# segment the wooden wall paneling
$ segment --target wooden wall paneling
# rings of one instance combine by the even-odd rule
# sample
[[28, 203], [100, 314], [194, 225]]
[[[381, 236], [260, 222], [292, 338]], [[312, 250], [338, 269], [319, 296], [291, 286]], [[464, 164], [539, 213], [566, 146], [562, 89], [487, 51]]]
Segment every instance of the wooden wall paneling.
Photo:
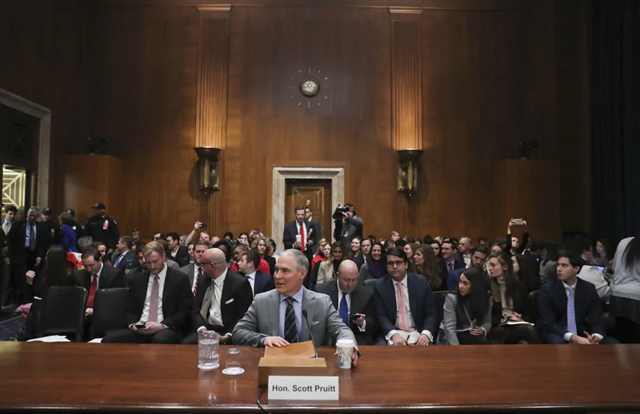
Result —
[[[392, 116], [392, 142], [394, 150], [409, 149], [422, 149], [423, 136], [422, 113], [422, 90], [421, 9], [395, 8], [390, 8], [391, 42], [391, 64]], [[394, 229], [404, 235], [415, 232], [415, 227], [419, 213], [420, 207], [407, 199], [405, 194], [396, 193], [395, 200]], [[418, 192], [421, 191], [421, 176], [418, 180]]]
[[[229, 17], [230, 7], [198, 7], [199, 15], [199, 45], [196, 126], [195, 147], [211, 147], [225, 149], [226, 145], [227, 125], [228, 58], [229, 36]], [[201, 201], [200, 212], [201, 219], [212, 224], [208, 229], [213, 234], [223, 233], [223, 213], [221, 209], [221, 198], [224, 193], [214, 192]], [[221, 192], [234, 191], [229, 189], [221, 188]], [[223, 170], [220, 163], [219, 173]]]

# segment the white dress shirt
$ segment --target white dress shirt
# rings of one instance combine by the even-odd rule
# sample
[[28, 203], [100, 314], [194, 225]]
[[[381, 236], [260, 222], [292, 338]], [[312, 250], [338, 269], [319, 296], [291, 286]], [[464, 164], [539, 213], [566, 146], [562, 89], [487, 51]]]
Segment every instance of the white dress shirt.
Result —
[[[102, 262], [99, 270], [96, 274], [95, 276], [97, 276], [96, 281], [96, 290], [99, 289], [101, 273], [105, 265]], [[91, 275], [91, 283], [93, 280], [93, 276], [95, 275]]]
[[[304, 236], [301, 241], [304, 241], [305, 246], [302, 247], [306, 250], [307, 246], [306, 245], [308, 237], [307, 238], [308, 232], [308, 226], [306, 222], [307, 221], [303, 221], [302, 226], [303, 226]], [[302, 236], [303, 236], [300, 232], [300, 225], [301, 225], [296, 219], [295, 223], [296, 227], [296, 234]], [[294, 243], [290, 246], [290, 248], [294, 248], [295, 241], [294, 239]]]
[[[570, 286], [563, 281], [562, 282], [564, 289], [568, 300], [568, 296], [567, 289], [571, 289], [574, 300], [574, 308], [575, 306], [576, 300], [575, 289], [577, 285], [577, 279], [573, 286]], [[564, 334], [563, 338], [566, 342], [570, 342], [573, 335], [573, 333], [569, 332], [568, 332]], [[597, 333], [593, 333], [592, 336], [602, 340], [603, 336], [601, 334]], [[577, 319], [576, 322], [576, 327], [577, 325]], [[575, 316], [575, 311], [574, 313], [574, 318]]]
[[[409, 327], [414, 329], [416, 328], [411, 312], [409, 298], [409, 293], [407, 281], [408, 278], [406, 274], [405, 276], [399, 283], [392, 279], [394, 288], [394, 297], [397, 298], [398, 289], [397, 285], [398, 283], [402, 284], [402, 289], [404, 294], [405, 300], [405, 305], [408, 323]], [[406, 332], [399, 329], [394, 329], [389, 332], [386, 336], [387, 341], [391, 340], [392, 336], [397, 333], [402, 333]], [[424, 334], [428, 337], [430, 342], [433, 342], [433, 337], [431, 332], [427, 330], [423, 330], [420, 334]], [[397, 312], [395, 328], [399, 328], [398, 324], [399, 322], [399, 312]], [[398, 306], [397, 302], [395, 306]]]
[[227, 271], [226, 269], [223, 274], [214, 280], [212, 280], [212, 285], [214, 285], [214, 294], [212, 299], [211, 306], [208, 316], [208, 322], [210, 325], [223, 326], [220, 304], [221, 304], [221, 296], [225, 279], [226, 279]]
[[[163, 269], [158, 273], [159, 279], [159, 287], [158, 296], [159, 294], [158, 303], [157, 322], [161, 323], [164, 320], [163, 315], [162, 302], [164, 287], [167, 271], [167, 266], [168, 265], [164, 264]], [[140, 320], [142, 322], [147, 322], [149, 317], [149, 312], [151, 300], [151, 293], [153, 286], [155, 275], [151, 274], [150, 273], [145, 301], [142, 316]]]
[[255, 279], [256, 273], [255, 271], [251, 273], [244, 276], [249, 282], [250, 283], [253, 296], [255, 296]]
[[[341, 301], [343, 296], [346, 296], [347, 307], [348, 317], [351, 318], [351, 294], [344, 294], [338, 286], [338, 312], [339, 310]], [[357, 325], [360, 332], [365, 332], [366, 330], [366, 319], [361, 327]]]

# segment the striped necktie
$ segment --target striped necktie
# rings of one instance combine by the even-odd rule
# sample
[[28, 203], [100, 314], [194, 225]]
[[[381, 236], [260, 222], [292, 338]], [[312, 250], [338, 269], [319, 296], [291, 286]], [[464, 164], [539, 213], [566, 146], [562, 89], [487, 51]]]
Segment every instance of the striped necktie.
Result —
[[293, 306], [294, 298], [292, 297], [286, 297], [287, 305], [285, 316], [285, 323], [284, 328], [285, 340], [290, 343], [294, 343], [298, 342], [298, 337], [296, 319], [295, 311]]
[[572, 288], [566, 288], [567, 298], [567, 331], [573, 334], [577, 335], [577, 329], [575, 317], [575, 307], [574, 292]]

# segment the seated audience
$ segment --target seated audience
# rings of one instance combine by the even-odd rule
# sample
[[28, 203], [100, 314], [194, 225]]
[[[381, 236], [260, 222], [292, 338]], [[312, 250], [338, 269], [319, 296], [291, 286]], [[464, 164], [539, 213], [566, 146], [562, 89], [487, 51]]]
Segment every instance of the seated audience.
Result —
[[560, 250], [564, 250], [564, 245], [557, 241], [553, 241], [546, 244], [545, 249], [544, 259], [540, 262], [540, 274], [541, 284], [545, 284], [547, 281], [557, 279], [557, 261]]
[[367, 259], [370, 255], [373, 242], [370, 238], [364, 238], [361, 242], [361, 254], [354, 258], [353, 260], [356, 264], [359, 271], [363, 265], [367, 262]]
[[189, 256], [186, 247], [180, 245], [179, 234], [175, 232], [171, 232], [167, 234], [166, 239], [168, 246], [167, 257], [176, 262], [179, 267], [185, 267], [189, 262]]
[[471, 265], [472, 247], [473, 249], [471, 238], [467, 237], [461, 237], [458, 245], [457, 254], [457, 259], [465, 263], [465, 265], [468, 269]]
[[412, 243], [408, 242], [403, 247], [403, 249], [411, 265], [411, 269], [413, 272], [413, 257], [415, 250], [416, 246]]
[[[479, 246], [471, 250], [472, 254], [471, 258], [470, 267], [480, 269], [483, 273], [486, 280], [489, 280], [489, 275], [485, 271], [486, 267], [486, 263], [488, 255], [488, 251], [486, 247]], [[457, 289], [460, 275], [462, 274], [465, 269], [456, 269], [452, 274], [448, 275], [448, 279], [447, 286], [446, 290], [453, 290]]]
[[511, 256], [506, 252], [499, 255], [491, 255], [488, 262], [488, 267], [490, 278], [490, 288], [493, 301], [492, 326], [490, 337], [496, 343], [514, 344], [521, 343], [538, 344], [539, 340], [531, 319], [531, 312], [526, 285], [521, 281], [517, 279], [513, 272], [513, 267]]
[[136, 274], [130, 282], [125, 311], [125, 318], [127, 329], [115, 331], [106, 335], [102, 342], [139, 343], [180, 343], [183, 331], [187, 326], [193, 302], [193, 296], [187, 275], [177, 270], [169, 268], [165, 263], [166, 257], [164, 246], [157, 241], [148, 243], [143, 250], [144, 258], [148, 270]]
[[373, 306], [372, 291], [359, 285], [358, 280], [358, 270], [356, 264], [350, 260], [344, 260], [340, 265], [337, 278], [321, 285], [317, 285], [317, 292], [327, 294], [331, 299], [333, 305], [338, 311], [339, 315], [342, 320], [353, 332], [358, 344], [365, 345], [373, 345], [375, 340], [374, 336], [377, 330]]
[[413, 256], [415, 273], [426, 277], [431, 287], [432, 291], [436, 291], [447, 290], [447, 275], [441, 268], [437, 266], [437, 260], [430, 245], [420, 245], [415, 251]]
[[386, 252], [386, 264], [389, 275], [376, 281], [374, 287], [374, 306], [381, 333], [388, 344], [396, 346], [414, 345], [425, 346], [434, 341], [433, 333], [437, 327], [434, 300], [428, 281], [422, 276], [407, 272], [409, 263], [404, 251], [399, 248], [392, 248]]
[[360, 237], [356, 236], [351, 240], [350, 247], [350, 249], [348, 253], [345, 258], [346, 259], [352, 260], [362, 255], [361, 248], [361, 241]]
[[[324, 261], [328, 259], [330, 255], [330, 250], [331, 248], [328, 242], [324, 238], [319, 241], [317, 250], [312, 260], [311, 267], [312, 273], [317, 264]], [[326, 252], [324, 251], [326, 247]]]
[[599, 266], [608, 267], [610, 262], [611, 258], [609, 257], [610, 247], [608, 240], [604, 238], [599, 238], [596, 242], [595, 246], [595, 250], [593, 253], [593, 259], [595, 263]]
[[[308, 326], [304, 319], [309, 323], [317, 346], [327, 346], [342, 338], [356, 341], [352, 331], [343, 322], [327, 295], [314, 292], [303, 287], [303, 283], [309, 266], [308, 260], [300, 250], [290, 249], [282, 253], [278, 258], [274, 277], [276, 289], [256, 296], [246, 314], [237, 324], [233, 332], [233, 344], [272, 347], [285, 347], [292, 343], [307, 341], [311, 339]], [[357, 352], [353, 352], [354, 364], [357, 364]]]
[[331, 252], [329, 260], [321, 263], [319, 268], [317, 280], [316, 284], [321, 284], [326, 282], [335, 278], [338, 271], [339, 266], [343, 259], [343, 253], [342, 246], [340, 242], [334, 242], [331, 246]]
[[204, 241], [198, 240], [195, 244], [194, 252], [193, 256], [194, 262], [178, 269], [184, 273], [188, 276], [192, 292], [194, 297], [197, 295], [197, 291], [199, 286], [200, 279], [204, 276], [204, 272], [203, 267], [201, 261], [203, 255], [208, 248], [208, 244]]
[[120, 269], [105, 265], [102, 261], [102, 257], [96, 249], [92, 248], [87, 248], [82, 254], [81, 258], [84, 265], [84, 269], [80, 270], [76, 273], [78, 284], [87, 290], [88, 294], [86, 314], [91, 316], [93, 312], [93, 305], [96, 292], [100, 289], [117, 288], [122, 288], [126, 287], [124, 272]]
[[[170, 257], [165, 254], [164, 258], [165, 262], [168, 267], [173, 269], [178, 270], [180, 267], [177, 262], [176, 262], [170, 258]], [[155, 241], [160, 244], [165, 251], [165, 253], [168, 249], [168, 243], [163, 239], [159, 239]]]
[[372, 244], [371, 253], [365, 264], [360, 268], [359, 275], [359, 283], [364, 284], [365, 281], [371, 279], [379, 279], [383, 277], [387, 274], [387, 270], [385, 262], [384, 251], [385, 251], [382, 243], [378, 241]]
[[541, 285], [540, 281], [539, 272], [533, 273], [531, 266], [524, 255], [515, 255], [511, 257], [514, 274], [518, 280], [524, 282], [526, 287], [529, 292], [535, 291], [539, 289]]
[[114, 257], [113, 263], [113, 267], [123, 270], [126, 274], [130, 271], [139, 267], [137, 256], [132, 250], [133, 246], [133, 239], [128, 236], [122, 236], [119, 240], [116, 246], [116, 253]]
[[266, 262], [268, 266], [268, 272], [264, 272], [272, 275], [274, 274], [276, 259], [266, 254], [268, 246], [266, 239], [261, 235], [256, 235], [253, 239], [251, 243], [251, 250], [257, 252], [260, 258]]
[[540, 317], [537, 323], [545, 342], [552, 344], [563, 344], [570, 343], [579, 344], [618, 343], [615, 339], [605, 337], [605, 321], [603, 316], [601, 302], [593, 285], [577, 277], [584, 262], [580, 257], [569, 251], [562, 251], [557, 262], [557, 279], [547, 283], [540, 289], [539, 306]]
[[239, 273], [227, 269], [225, 254], [219, 249], [213, 248], [205, 251], [201, 260], [205, 275], [200, 279], [198, 293], [193, 304], [191, 315], [191, 331], [182, 342], [186, 344], [198, 344], [198, 332], [205, 330], [218, 332], [220, 343], [225, 344], [231, 342], [231, 333], [238, 321], [242, 318], [249, 307], [253, 297], [250, 283]]
[[616, 325], [617, 337], [624, 343], [640, 343], [640, 240], [637, 236], [624, 239], [618, 244], [613, 261], [614, 272], [611, 287], [611, 315], [616, 318]]
[[431, 248], [432, 247], [434, 255], [439, 259], [441, 258], [441, 246], [439, 242], [435, 240], [433, 240], [430, 244]]
[[260, 257], [256, 251], [251, 251], [242, 254], [242, 258], [238, 264], [239, 270], [250, 283], [252, 291], [252, 296], [261, 293], [269, 291], [275, 288], [273, 277], [270, 274], [257, 270], [260, 263]]
[[447, 273], [447, 278], [454, 273], [455, 269], [463, 269], [467, 267], [464, 262], [456, 258], [457, 246], [454, 240], [450, 239], [445, 239], [441, 245], [441, 253], [442, 259], [438, 261], [438, 265], [443, 271]]
[[438, 337], [438, 344], [461, 345], [486, 345], [492, 342], [486, 338], [491, 328], [491, 321], [492, 301], [489, 293], [486, 288], [486, 281], [484, 272], [480, 268], [472, 267], [463, 271], [460, 276], [456, 293], [448, 293], [445, 299], [443, 318]]

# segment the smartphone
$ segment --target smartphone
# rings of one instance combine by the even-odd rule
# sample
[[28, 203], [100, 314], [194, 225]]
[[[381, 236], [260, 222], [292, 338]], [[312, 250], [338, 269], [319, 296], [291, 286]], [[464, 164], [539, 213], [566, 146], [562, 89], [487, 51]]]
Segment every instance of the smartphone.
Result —
[[515, 225], [522, 225], [524, 224], [524, 220], [521, 218], [515, 218], [517, 219], [513, 219], [512, 223]]
[[136, 328], [137, 329], [142, 329], [146, 328], [146, 324], [142, 323], [137, 323], [134, 325]]
[[206, 229], [207, 227], [207, 223], [205, 222], [201, 222], [200, 224], [200, 228], [202, 229]]
[[351, 320], [355, 320], [361, 317], [363, 315], [359, 313], [354, 313], [356, 314], [351, 314]]

